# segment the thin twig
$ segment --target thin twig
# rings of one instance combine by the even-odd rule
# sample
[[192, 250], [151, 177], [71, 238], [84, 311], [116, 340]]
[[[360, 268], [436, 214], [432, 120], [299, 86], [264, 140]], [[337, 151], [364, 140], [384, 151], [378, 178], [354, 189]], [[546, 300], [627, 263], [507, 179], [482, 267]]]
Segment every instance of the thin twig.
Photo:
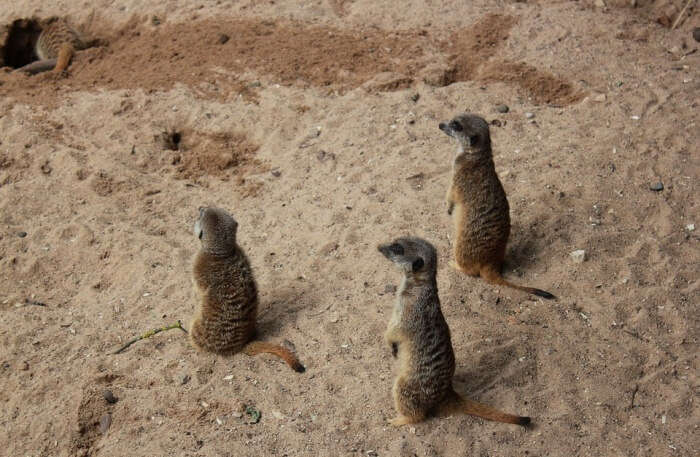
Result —
[[677, 18], [671, 28], [671, 30], [674, 30], [679, 23], [685, 12], [690, 5], [694, 0], [688, 0], [688, 1], [677, 17]]
[[45, 307], [48, 305], [46, 304], [32, 299], [26, 298], [25, 300], [25, 304], [38, 306]]
[[182, 325], [181, 321], [179, 319], [176, 323], [168, 326], [155, 329], [149, 331], [140, 336], [133, 339], [128, 342], [123, 346], [119, 349], [112, 353], [114, 354], [118, 354], [122, 352], [135, 343], [140, 340], [149, 338], [158, 333], [169, 330], [174, 329], [179, 329], [186, 333], [188, 332]]

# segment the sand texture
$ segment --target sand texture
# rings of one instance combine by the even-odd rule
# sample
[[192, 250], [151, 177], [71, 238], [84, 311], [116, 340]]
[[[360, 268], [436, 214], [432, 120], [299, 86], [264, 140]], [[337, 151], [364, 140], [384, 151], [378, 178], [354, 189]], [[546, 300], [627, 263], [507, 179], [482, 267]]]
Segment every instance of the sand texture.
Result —
[[[170, 1], [98, 0], [92, 2], [16, 0], [0, 6], [0, 43], [5, 45], [14, 20], [65, 16], [95, 42], [75, 55], [66, 74], [27, 75], [0, 69], [0, 456], [564, 456], [695, 456], [700, 450], [698, 397], [700, 128], [700, 51], [691, 31], [700, 24], [697, 6], [691, 6], [675, 29], [670, 28], [686, 1], [547, 1], [313, 0]], [[382, 339], [401, 274], [376, 251], [376, 245], [402, 235], [423, 236], [437, 247], [440, 257], [438, 284], [457, 359], [455, 389], [472, 399], [534, 418], [530, 429], [464, 416], [434, 419], [397, 429], [386, 423], [395, 414], [390, 394], [396, 365]], [[196, 306], [191, 283], [192, 259], [200, 244], [191, 231], [199, 205], [227, 208], [239, 221], [238, 240], [250, 259], [260, 290], [259, 335], [264, 341], [291, 342], [308, 371], [299, 375], [271, 355], [223, 357], [198, 353], [177, 328], [138, 342], [120, 354], [111, 353], [133, 337], [180, 320], [187, 328]], [[495, 165], [510, 201], [512, 228], [504, 274], [515, 282], [548, 290], [559, 298], [551, 302], [464, 276], [448, 266], [454, 238], [444, 199], [456, 147], [437, 125], [466, 109], [490, 121]], [[5, 66], [19, 56], [4, 51], [0, 60]], [[584, 249], [583, 263], [570, 255]]]

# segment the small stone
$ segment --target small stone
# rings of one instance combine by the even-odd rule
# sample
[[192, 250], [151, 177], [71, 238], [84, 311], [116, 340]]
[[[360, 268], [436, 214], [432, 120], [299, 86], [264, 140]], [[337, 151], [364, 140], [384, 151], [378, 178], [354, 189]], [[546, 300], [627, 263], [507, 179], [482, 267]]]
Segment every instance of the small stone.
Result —
[[152, 25], [157, 26], [161, 24], [161, 21], [156, 15], [152, 16], [151, 21]]
[[110, 427], [112, 422], [112, 417], [110, 413], [106, 413], [101, 416], [100, 421], [100, 431], [103, 435], [106, 434]]
[[607, 98], [605, 94], [601, 93], [602, 94], [598, 94], [594, 97], [594, 101], [598, 102], [602, 102], [606, 101], [606, 97]]
[[223, 379], [227, 381], [230, 380], [234, 379], [233, 378], [233, 375], [228, 375], [223, 378]]
[[585, 250], [575, 250], [570, 253], [570, 257], [571, 257], [574, 263], [583, 263], [586, 259], [586, 255]]
[[230, 37], [228, 35], [221, 33], [223, 34], [219, 34], [217, 41], [220, 44], [224, 44], [229, 41]]
[[695, 27], [693, 30], [692, 35], [696, 42], [700, 42], [700, 27]]
[[693, 224], [690, 224], [686, 225], [686, 230], [690, 232], [694, 231], [695, 229], [695, 225]]
[[414, 103], [418, 101], [420, 98], [420, 94], [418, 93], [414, 93], [410, 98]]
[[275, 177], [280, 177], [282, 173], [281, 172], [280, 170], [274, 170], [270, 172], [272, 173], [271, 174]]
[[498, 119], [493, 119], [490, 124], [497, 127], [501, 127], [502, 124], [500, 120]]
[[280, 412], [278, 411], [272, 411], [272, 413], [271, 413], [276, 419], [280, 420], [284, 419], [285, 416]]
[[509, 108], [507, 105], [503, 104], [500, 104], [496, 106], [496, 111], [500, 113], [507, 113], [509, 112]]
[[664, 188], [664, 186], [662, 182], [655, 182], [657, 183], [652, 183], [650, 186], [650, 190], [660, 192], [658, 191], [662, 191]]
[[27, 236], [27, 232], [23, 231], [19, 231], [21, 232], [17, 232], [17, 236], [21, 238], [23, 238]]
[[218, 425], [222, 425], [223, 424], [223, 420], [219, 417], [215, 417], [217, 418], [215, 420]]
[[191, 377], [187, 374], [183, 374], [179, 376], [179, 381], [181, 385], [185, 385], [186, 384], [190, 381]]
[[525, 115], [525, 116], [527, 119], [531, 119], [535, 117], [534, 113], [530, 112], [526, 112]]
[[603, 8], [606, 7], [604, 0], [595, 0], [594, 5], [599, 8]]
[[393, 294], [396, 292], [397, 288], [395, 285], [386, 284], [384, 290], [384, 294]]
[[232, 412], [231, 415], [232, 417], [240, 419], [242, 416], [242, 414], [243, 413], [235, 411], [237, 412]]
[[106, 403], [112, 404], [116, 403], [118, 400], [118, 398], [114, 396], [113, 392], [110, 390], [105, 390], [103, 394], [104, 399], [108, 402]]

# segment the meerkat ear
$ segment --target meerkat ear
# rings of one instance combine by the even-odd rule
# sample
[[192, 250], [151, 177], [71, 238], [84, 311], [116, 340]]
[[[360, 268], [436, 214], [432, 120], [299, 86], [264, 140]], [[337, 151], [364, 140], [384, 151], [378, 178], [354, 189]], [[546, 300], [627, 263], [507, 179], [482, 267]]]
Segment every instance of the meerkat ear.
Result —
[[418, 258], [414, 260], [412, 264], [412, 268], [413, 272], [416, 272], [420, 270], [424, 265], [424, 260], [420, 257], [418, 257]]
[[478, 140], [478, 135], [471, 135], [469, 136], [470, 146], [475, 146]]

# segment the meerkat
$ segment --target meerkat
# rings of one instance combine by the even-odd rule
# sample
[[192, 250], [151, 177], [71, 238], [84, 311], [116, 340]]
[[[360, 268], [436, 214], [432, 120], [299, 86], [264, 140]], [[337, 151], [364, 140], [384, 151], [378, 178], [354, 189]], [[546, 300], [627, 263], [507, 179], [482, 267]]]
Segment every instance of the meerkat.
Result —
[[505, 192], [496, 172], [492, 156], [490, 135], [488, 125], [484, 119], [474, 114], [464, 113], [447, 122], [440, 123], [438, 128], [458, 142], [458, 149], [453, 164], [452, 182], [447, 191], [447, 212], [453, 219], [455, 233], [453, 266], [460, 271], [472, 277], [481, 277], [490, 283], [515, 288], [548, 299], [555, 299], [552, 294], [540, 289], [513, 284], [502, 277], [502, 270], [510, 228], [509, 204]]
[[455, 359], [448, 325], [441, 311], [436, 279], [437, 265], [437, 253], [431, 243], [419, 238], [399, 238], [391, 242], [379, 245], [378, 250], [405, 274], [397, 292], [397, 297], [385, 335], [385, 340], [399, 364], [398, 373], [392, 391], [397, 417], [390, 420], [391, 425], [398, 426], [423, 421], [429, 414], [446, 415], [454, 413], [464, 413], [495, 421], [526, 426], [531, 418], [508, 414], [464, 398], [454, 391], [452, 381], [455, 370]]
[[258, 300], [258, 290], [248, 258], [237, 243], [236, 238], [238, 224], [232, 216], [222, 209], [210, 207], [204, 207], [199, 209], [199, 216], [194, 226], [194, 234], [201, 242], [201, 248], [195, 257], [193, 269], [193, 283], [200, 302], [189, 331], [191, 343], [198, 349], [223, 355], [230, 355], [241, 352], [251, 356], [261, 353], [271, 353], [281, 358], [295, 371], [300, 373], [306, 370], [293, 352], [282, 346], [260, 341], [252, 341], [255, 335]]
[[86, 49], [90, 45], [79, 32], [72, 27], [67, 21], [61, 18], [53, 17], [40, 22], [41, 31], [35, 45], [34, 51], [39, 60], [31, 63], [20, 68], [19, 70], [33, 74], [53, 69], [54, 72], [59, 73], [66, 70], [75, 51]]

